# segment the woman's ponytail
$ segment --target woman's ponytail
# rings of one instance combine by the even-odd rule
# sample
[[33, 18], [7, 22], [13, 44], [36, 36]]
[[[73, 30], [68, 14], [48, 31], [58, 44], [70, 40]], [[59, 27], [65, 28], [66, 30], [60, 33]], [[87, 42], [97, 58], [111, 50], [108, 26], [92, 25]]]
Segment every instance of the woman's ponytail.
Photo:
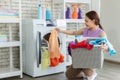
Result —
[[103, 26], [102, 28], [101, 24], [99, 24], [99, 29], [100, 27], [103, 31]]

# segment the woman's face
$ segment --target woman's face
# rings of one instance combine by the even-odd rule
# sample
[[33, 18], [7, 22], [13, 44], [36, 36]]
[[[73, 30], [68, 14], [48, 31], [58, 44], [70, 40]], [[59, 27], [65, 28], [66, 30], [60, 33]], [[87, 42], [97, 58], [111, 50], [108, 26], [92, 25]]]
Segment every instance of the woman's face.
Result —
[[85, 17], [85, 24], [88, 29], [90, 29], [94, 27], [95, 25], [95, 20], [93, 20], [89, 19], [86, 15]]

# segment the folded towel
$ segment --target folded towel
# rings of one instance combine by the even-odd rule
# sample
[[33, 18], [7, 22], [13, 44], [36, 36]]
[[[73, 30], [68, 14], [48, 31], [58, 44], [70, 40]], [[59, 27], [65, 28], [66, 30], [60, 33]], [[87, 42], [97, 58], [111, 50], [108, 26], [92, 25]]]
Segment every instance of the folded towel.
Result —
[[0, 12], [0, 16], [19, 16], [19, 14], [15, 12]]

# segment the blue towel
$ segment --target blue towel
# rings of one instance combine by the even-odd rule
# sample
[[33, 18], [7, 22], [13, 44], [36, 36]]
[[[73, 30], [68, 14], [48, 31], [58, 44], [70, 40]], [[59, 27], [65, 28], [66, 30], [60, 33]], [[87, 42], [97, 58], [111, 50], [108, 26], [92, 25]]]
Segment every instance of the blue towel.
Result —
[[108, 40], [109, 39], [104, 38], [106, 37], [102, 37], [97, 39], [96, 39], [89, 42], [89, 44], [98, 45], [102, 45], [100, 44], [105, 43], [108, 47], [108, 51], [110, 56], [111, 56], [117, 53], [116, 52], [115, 50], [111, 44]]

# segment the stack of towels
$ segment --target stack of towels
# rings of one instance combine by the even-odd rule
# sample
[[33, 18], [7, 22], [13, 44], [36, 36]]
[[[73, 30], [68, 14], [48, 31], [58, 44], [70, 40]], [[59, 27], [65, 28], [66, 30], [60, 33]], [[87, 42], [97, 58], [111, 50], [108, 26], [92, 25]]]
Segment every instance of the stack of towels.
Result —
[[7, 42], [7, 35], [0, 35], [0, 42]]
[[17, 12], [9, 11], [9, 10], [2, 7], [0, 7], [0, 18], [19, 18], [19, 14]]

